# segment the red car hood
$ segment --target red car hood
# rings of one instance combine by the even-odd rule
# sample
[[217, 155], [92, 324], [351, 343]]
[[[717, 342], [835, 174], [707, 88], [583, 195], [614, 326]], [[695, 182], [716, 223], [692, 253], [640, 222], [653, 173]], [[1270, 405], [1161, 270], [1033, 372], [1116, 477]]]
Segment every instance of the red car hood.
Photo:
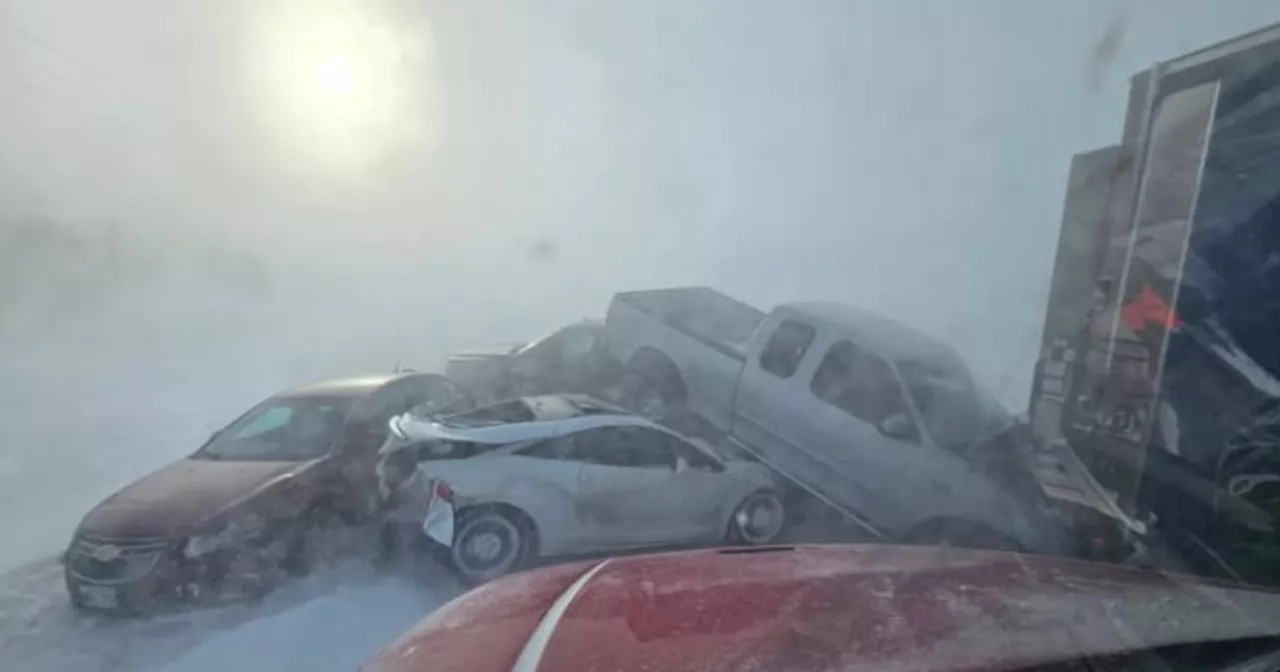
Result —
[[704, 551], [605, 560], [524, 573], [476, 589], [446, 605], [381, 652], [362, 669], [380, 672], [695, 670], [702, 672], [749, 670], [1006, 670], [1042, 663], [1184, 643], [1280, 634], [1280, 594], [1258, 592], [1123, 567], [1052, 558], [956, 549], [867, 545]]
[[223, 461], [184, 459], [146, 476], [106, 499], [85, 516], [80, 528], [84, 532], [108, 538], [172, 537], [190, 534], [208, 520], [263, 489], [270, 482], [294, 473], [310, 463], [303, 462]]

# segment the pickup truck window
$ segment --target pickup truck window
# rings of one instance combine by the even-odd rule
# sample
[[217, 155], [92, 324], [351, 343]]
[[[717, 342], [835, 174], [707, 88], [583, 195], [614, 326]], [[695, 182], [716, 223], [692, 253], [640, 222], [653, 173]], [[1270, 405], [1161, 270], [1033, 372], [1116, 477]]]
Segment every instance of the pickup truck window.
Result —
[[762, 369], [782, 378], [787, 378], [793, 375], [814, 339], [816, 333], [814, 327], [806, 323], [794, 321], [782, 321], [762, 350], [759, 361]]
[[940, 445], [947, 447], [957, 446], [1002, 430], [1008, 421], [1006, 412], [987, 391], [976, 386], [964, 368], [942, 362], [916, 361], [898, 361], [897, 365], [923, 423], [933, 439]]
[[890, 365], [883, 359], [858, 347], [849, 341], [838, 341], [829, 348], [813, 377], [810, 388], [815, 396], [856, 418], [877, 425], [890, 415], [901, 414], [911, 417], [900, 385]]

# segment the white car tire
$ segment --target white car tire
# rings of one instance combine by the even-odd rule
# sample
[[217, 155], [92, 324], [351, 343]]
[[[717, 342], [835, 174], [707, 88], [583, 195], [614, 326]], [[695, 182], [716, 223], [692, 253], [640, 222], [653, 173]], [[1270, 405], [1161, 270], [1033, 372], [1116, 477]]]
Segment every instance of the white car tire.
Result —
[[773, 543], [781, 536], [786, 524], [786, 512], [782, 494], [771, 490], [758, 490], [745, 498], [735, 509], [728, 522], [728, 538], [733, 544], [760, 545]]
[[529, 553], [531, 545], [531, 532], [524, 523], [514, 516], [496, 508], [483, 508], [462, 512], [452, 546], [449, 550], [449, 558], [451, 566], [461, 579], [471, 584], [483, 583], [505, 575], [521, 567]]

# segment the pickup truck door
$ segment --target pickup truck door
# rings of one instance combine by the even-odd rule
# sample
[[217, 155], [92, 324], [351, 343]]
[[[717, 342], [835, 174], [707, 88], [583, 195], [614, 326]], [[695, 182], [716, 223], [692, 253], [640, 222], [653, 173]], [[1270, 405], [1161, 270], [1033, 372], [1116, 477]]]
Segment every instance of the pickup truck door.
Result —
[[[894, 368], [887, 360], [847, 339], [837, 337], [819, 344], [798, 373], [794, 395], [805, 408], [790, 422], [780, 427], [780, 431], [826, 469], [809, 473], [832, 502], [850, 511], [881, 533], [898, 534], [915, 520], [923, 498], [930, 494], [920, 492], [920, 483], [934, 454], [923, 431], [914, 418]], [[881, 425], [892, 416], [896, 431], [884, 432]]]
[[861, 480], [851, 480], [848, 475], [862, 470], [847, 450], [833, 450], [825, 432], [809, 425], [816, 423], [830, 425], [833, 421], [809, 389], [817, 361], [829, 343], [829, 336], [820, 335], [813, 324], [795, 319], [771, 319], [761, 329], [762, 346], [749, 357], [738, 388], [732, 438], [769, 466], [817, 496], [863, 523], [861, 511], [869, 505], [869, 493], [863, 492]]
[[771, 317], [761, 328], [759, 338], [766, 339], [760, 349], [751, 351], [741, 373], [735, 397], [733, 422], [731, 433], [739, 441], [768, 455], [783, 456], [798, 447], [778, 431], [784, 419], [804, 410], [802, 403], [796, 399], [794, 385], [797, 370], [813, 342], [817, 332], [813, 325], [799, 320], [778, 320]]

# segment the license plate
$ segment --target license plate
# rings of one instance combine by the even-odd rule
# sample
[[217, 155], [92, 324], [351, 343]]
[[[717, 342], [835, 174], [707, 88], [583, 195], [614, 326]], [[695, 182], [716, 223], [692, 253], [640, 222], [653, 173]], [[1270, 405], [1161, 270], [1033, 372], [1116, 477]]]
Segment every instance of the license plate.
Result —
[[120, 606], [117, 591], [112, 588], [100, 586], [80, 586], [79, 591], [80, 597], [85, 605], [92, 608], [103, 609], [116, 609]]

